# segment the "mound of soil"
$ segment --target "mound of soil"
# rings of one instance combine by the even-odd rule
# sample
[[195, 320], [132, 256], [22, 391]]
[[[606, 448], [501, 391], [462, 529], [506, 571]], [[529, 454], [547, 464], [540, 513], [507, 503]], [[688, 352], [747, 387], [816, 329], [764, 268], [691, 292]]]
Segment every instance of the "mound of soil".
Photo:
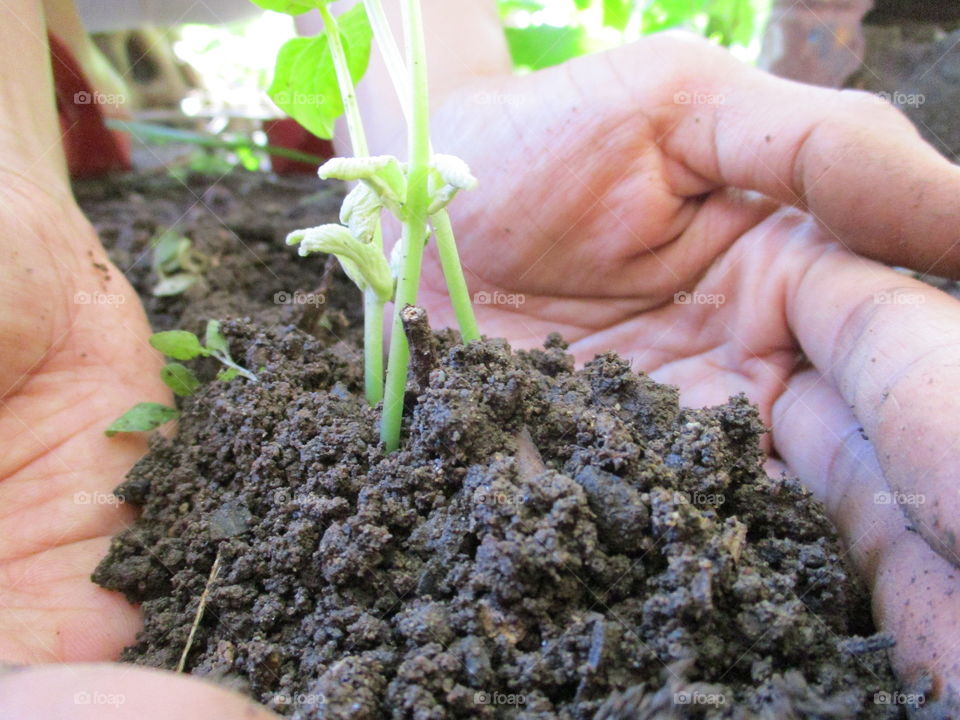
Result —
[[[745, 397], [711, 410], [681, 409], [674, 389], [654, 382], [611, 353], [576, 371], [560, 337], [550, 336], [542, 350], [515, 352], [499, 339], [460, 345], [449, 331], [431, 337], [438, 360], [427, 381], [411, 382], [402, 451], [385, 456], [377, 440], [378, 411], [363, 402], [360, 354], [339, 304], [356, 304], [356, 294], [336, 280], [324, 311], [343, 319], [304, 333], [301, 306], [280, 308], [269, 299], [269, 263], [231, 258], [232, 273], [186, 299], [181, 318], [190, 330], [203, 319], [188, 306], [217, 309], [234, 358], [258, 374], [259, 381], [210, 382], [182, 403], [183, 416], [173, 440], [158, 437], [116, 493], [144, 509], [137, 523], [116, 538], [93, 580], [142, 604], [145, 626], [124, 660], [212, 677], [293, 718], [598, 718], [896, 718], [904, 709], [882, 701], [897, 688], [884, 652], [891, 640], [873, 632], [866, 594], [846, 566], [835, 534], [820, 508], [794, 479], [767, 477], [758, 440], [764, 429]], [[196, 225], [185, 229], [213, 256], [229, 257], [230, 234], [212, 240]], [[315, 275], [283, 290], [310, 291]], [[150, 273], [131, 274], [142, 290]], [[140, 253], [135, 242], [117, 252]], [[200, 360], [202, 376], [215, 370]]]

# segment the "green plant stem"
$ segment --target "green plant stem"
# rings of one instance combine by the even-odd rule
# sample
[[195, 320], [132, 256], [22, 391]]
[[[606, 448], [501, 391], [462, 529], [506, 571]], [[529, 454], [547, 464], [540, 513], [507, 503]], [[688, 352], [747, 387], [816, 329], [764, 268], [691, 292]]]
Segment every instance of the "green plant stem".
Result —
[[408, 104], [409, 92], [407, 79], [405, 75], [405, 64], [383, 9], [381, 0], [363, 0], [376, 43], [380, 51], [401, 105], [401, 108], [408, 125], [411, 119]]
[[401, 241], [401, 267], [396, 296], [381, 429], [381, 438], [388, 452], [396, 450], [399, 446], [404, 397], [409, 359], [409, 349], [404, 333], [401, 312], [406, 306], [416, 304], [424, 247], [427, 236], [428, 178], [430, 155], [428, 83], [426, 67], [426, 55], [421, 12], [419, 0], [406, 0], [402, 6], [410, 85], [409, 169], [407, 195]]
[[431, 216], [431, 222], [436, 238], [439, 257], [446, 282], [450, 299], [455, 313], [464, 343], [479, 339], [480, 334], [459, 255], [451, 222], [445, 208]]
[[[351, 74], [343, 45], [338, 22], [329, 9], [326, 0], [319, 0], [317, 6], [323, 20], [343, 102], [354, 157], [369, 157], [369, 149]], [[383, 399], [383, 339], [384, 305], [370, 287], [364, 291], [364, 359], [365, 393], [368, 403], [374, 405]], [[382, 227], [378, 221], [374, 234], [373, 242], [378, 249], [383, 250]]]

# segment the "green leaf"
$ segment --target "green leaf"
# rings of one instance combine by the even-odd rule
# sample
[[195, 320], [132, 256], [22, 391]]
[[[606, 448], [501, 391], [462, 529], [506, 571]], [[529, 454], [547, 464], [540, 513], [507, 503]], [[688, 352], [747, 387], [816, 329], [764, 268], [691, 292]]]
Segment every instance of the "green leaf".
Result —
[[504, 17], [515, 11], [524, 11], [531, 12], [542, 11], [544, 8], [544, 4], [538, 0], [499, 0], [498, 7], [501, 16]]
[[184, 243], [189, 247], [190, 241], [182, 236], [170, 230], [165, 230], [153, 240], [153, 270], [159, 274], [176, 272], [179, 268], [179, 257]]
[[235, 378], [239, 375], [239, 369], [232, 367], [227, 367], [220, 370], [216, 376], [217, 380], [225, 382], [229, 382]]
[[220, 331], [220, 323], [216, 320], [209, 320], [206, 327], [205, 336], [205, 345], [208, 350], [215, 353], [221, 353], [229, 358], [229, 347], [228, 342]]
[[169, 363], [162, 369], [160, 374], [163, 381], [177, 396], [188, 396], [193, 394], [199, 386], [200, 382], [193, 372], [185, 366], [179, 363]]
[[181, 330], [175, 330], [156, 333], [149, 340], [150, 344], [165, 355], [178, 360], [187, 360], [210, 354], [201, 345], [197, 336], [190, 332]]
[[168, 297], [182, 294], [198, 280], [198, 276], [185, 273], [178, 273], [164, 278], [154, 286], [151, 292], [156, 297]]
[[262, 9], [290, 15], [298, 15], [316, 8], [316, 3], [309, 0], [251, 0], [251, 2]]
[[634, 4], [634, 0], [603, 0], [603, 24], [608, 27], [621, 31], [625, 29], [630, 19]]
[[584, 27], [560, 27], [548, 25], [537, 25], [524, 28], [505, 28], [508, 46], [515, 65], [535, 70], [556, 65], [583, 54], [587, 48], [587, 35]]
[[106, 437], [111, 437], [119, 433], [142, 432], [151, 430], [179, 417], [179, 413], [176, 409], [158, 403], [147, 402], [136, 405], [114, 421], [105, 431]]
[[[333, 136], [335, 120], [345, 111], [329, 45], [325, 34], [310, 38], [294, 38], [285, 43], [278, 54], [273, 80], [268, 93], [277, 106], [318, 137], [329, 139]], [[368, 65], [372, 41], [372, 32], [364, 7], [360, 3], [337, 19], [349, 69], [354, 85], [363, 76]]]
[[577, 10], [582, 10], [588, 9], [591, 4], [592, 0], [573, 0]]

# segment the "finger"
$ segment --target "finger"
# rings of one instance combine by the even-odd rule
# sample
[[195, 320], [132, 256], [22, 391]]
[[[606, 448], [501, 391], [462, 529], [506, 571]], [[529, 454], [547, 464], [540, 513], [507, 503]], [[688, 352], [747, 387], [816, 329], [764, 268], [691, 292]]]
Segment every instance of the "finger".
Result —
[[871, 443], [863, 437], [859, 422], [840, 395], [831, 388], [829, 381], [813, 370], [796, 375], [775, 405], [773, 415], [776, 449], [790, 467], [823, 504], [839, 529], [848, 555], [871, 587], [875, 620], [881, 629], [893, 633], [898, 642], [890, 654], [896, 673], [909, 682], [916, 682], [924, 672], [934, 677], [936, 694], [957, 699], [960, 676], [960, 573], [910, 530], [910, 524], [892, 498]]
[[[924, 499], [904, 506], [918, 533], [950, 562], [960, 565], [960, 488], [955, 477], [960, 458], [955, 426], [960, 412], [960, 304], [956, 300], [930, 286], [853, 255], [835, 245], [811, 242], [807, 251], [815, 257], [804, 265], [807, 270], [787, 275], [786, 321], [808, 357], [850, 406], [876, 448], [882, 471], [893, 492]], [[797, 234], [811, 234], [811, 226], [795, 228]]]
[[0, 716], [6, 720], [102, 720], [108, 717], [112, 720], [207, 720], [211, 718], [242, 718], [246, 720], [277, 720], [278, 716], [257, 705], [250, 699], [188, 676], [127, 665], [59, 665], [12, 671], [0, 677]]
[[0, 169], [37, 180], [37, 184], [48, 189], [54, 184], [63, 185], [66, 176], [64, 156], [61, 148], [58, 115], [54, 106], [53, 78], [42, 3], [31, 0], [8, 0], [0, 4], [0, 67], [5, 68], [0, 83], [0, 146], [4, 151], [0, 156]]
[[[606, 62], [616, 68], [655, 67], [663, 71], [635, 74], [629, 84], [637, 93], [637, 108], [651, 113], [662, 137], [661, 147], [696, 173], [720, 185], [756, 190], [788, 204], [796, 204], [812, 213], [830, 235], [857, 252], [885, 262], [943, 275], [960, 275], [960, 204], [960, 171], [922, 140], [906, 117], [892, 106], [867, 93], [812, 87], [777, 78], [737, 61], [726, 52], [702, 42], [666, 37], [653, 37], [614, 52]], [[578, 73], [596, 77], [602, 59], [580, 64]]]

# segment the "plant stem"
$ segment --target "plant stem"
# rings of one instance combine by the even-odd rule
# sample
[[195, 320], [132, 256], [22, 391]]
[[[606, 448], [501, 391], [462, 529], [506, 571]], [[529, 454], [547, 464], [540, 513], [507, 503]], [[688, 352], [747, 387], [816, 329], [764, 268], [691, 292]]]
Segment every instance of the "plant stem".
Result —
[[419, 0], [405, 0], [403, 7], [404, 34], [406, 39], [408, 68], [410, 75], [409, 173], [401, 247], [401, 270], [397, 285], [381, 432], [381, 438], [389, 453], [399, 448], [404, 397], [409, 359], [409, 348], [405, 337], [401, 313], [406, 306], [416, 304], [424, 246], [427, 235], [428, 178], [430, 155], [428, 85], [426, 66], [426, 56], [421, 11]]
[[401, 109], [408, 124], [411, 118], [408, 103], [409, 92], [407, 79], [405, 75], [405, 64], [382, 7], [381, 0], [363, 0], [376, 43], [380, 51], [401, 105]]
[[[369, 149], [351, 74], [343, 45], [338, 22], [330, 11], [326, 0], [319, 0], [317, 6], [322, 18], [337, 76], [354, 156], [359, 158], [369, 156]], [[384, 306], [372, 288], [364, 290], [364, 359], [365, 393], [368, 403], [375, 406], [383, 397], [383, 338]], [[374, 234], [373, 242], [380, 251], [383, 246], [381, 225], [378, 221]]]
[[446, 282], [451, 303], [455, 313], [464, 343], [479, 339], [480, 334], [462, 267], [451, 222], [446, 209], [442, 209], [430, 218], [436, 238], [439, 257]]

